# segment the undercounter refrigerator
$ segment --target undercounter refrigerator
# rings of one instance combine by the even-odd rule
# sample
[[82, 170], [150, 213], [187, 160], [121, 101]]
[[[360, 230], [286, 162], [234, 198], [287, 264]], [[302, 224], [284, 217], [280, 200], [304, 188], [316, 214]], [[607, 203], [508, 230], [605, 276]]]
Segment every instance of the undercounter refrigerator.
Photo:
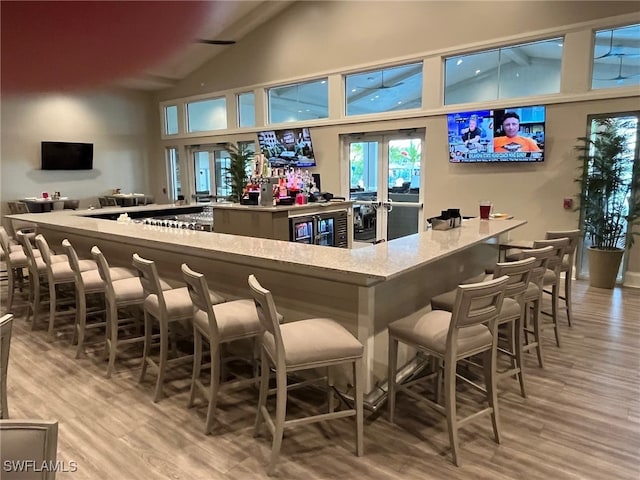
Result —
[[338, 211], [316, 215], [302, 216], [290, 218], [290, 240], [294, 242], [337, 247], [344, 248], [348, 248], [347, 211]]

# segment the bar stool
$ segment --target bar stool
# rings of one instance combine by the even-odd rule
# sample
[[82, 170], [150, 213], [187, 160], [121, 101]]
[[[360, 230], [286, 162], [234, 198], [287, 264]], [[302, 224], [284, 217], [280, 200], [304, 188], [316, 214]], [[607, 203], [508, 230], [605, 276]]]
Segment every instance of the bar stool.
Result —
[[541, 322], [541, 329], [544, 330], [547, 326], [551, 326], [554, 330], [557, 348], [561, 346], [558, 317], [558, 307], [561, 269], [565, 251], [569, 245], [569, 239], [565, 237], [551, 240], [536, 240], [533, 245], [535, 249], [552, 246], [554, 253], [548, 259], [547, 269], [543, 275], [542, 287], [551, 287], [550, 291], [543, 289], [543, 293], [549, 293], [551, 297], [551, 313], [541, 309], [541, 314], [551, 318], [551, 322]]
[[[115, 369], [115, 363], [118, 353], [118, 349], [123, 346], [144, 342], [144, 335], [132, 335], [120, 339], [120, 332], [127, 328], [135, 327], [140, 323], [136, 317], [135, 310], [142, 307], [145, 297], [143, 288], [137, 275], [131, 278], [122, 278], [114, 281], [111, 276], [111, 269], [104, 255], [96, 245], [91, 250], [91, 254], [96, 261], [100, 277], [104, 283], [106, 311], [106, 326], [104, 355], [108, 357], [108, 364], [105, 377], [110, 378]], [[120, 311], [126, 309], [134, 309], [133, 316], [120, 317]], [[162, 282], [161, 288], [171, 288], [166, 282]]]
[[[35, 329], [40, 311], [40, 302], [41, 298], [40, 291], [41, 284], [47, 284], [48, 280], [46, 264], [39, 249], [33, 247], [31, 241], [31, 236], [19, 231], [16, 236], [26, 255], [27, 259], [29, 274], [29, 304], [26, 319], [28, 320], [32, 312], [33, 318], [31, 328]], [[49, 258], [51, 263], [61, 263], [63, 264], [69, 262], [65, 254], [54, 254], [49, 251]]]
[[547, 231], [544, 239], [549, 240], [564, 238], [569, 238], [569, 244], [565, 249], [560, 268], [560, 273], [564, 273], [564, 295], [558, 295], [558, 300], [563, 300], [566, 312], [568, 325], [572, 327], [572, 301], [571, 297], [572, 287], [572, 279], [574, 267], [576, 250], [582, 234], [582, 230], [576, 229], [577, 230], [557, 231]]
[[[89, 295], [100, 294], [104, 300], [105, 288], [105, 281], [101, 278], [98, 264], [96, 263], [97, 268], [86, 271], [82, 271], [81, 264], [76, 251], [67, 238], [62, 241], [62, 246], [67, 256], [75, 278], [76, 296], [76, 316], [74, 337], [77, 339], [77, 344], [75, 358], [79, 358], [84, 351], [84, 340], [87, 329], [106, 327], [106, 320], [87, 324], [87, 298]], [[109, 275], [112, 281], [128, 278], [138, 278], [135, 272], [132, 268], [114, 267], [109, 267]]]
[[[496, 382], [503, 378], [515, 376], [519, 383], [522, 397], [527, 398], [524, 377], [524, 368], [522, 356], [523, 350], [523, 327], [526, 310], [524, 295], [528, 287], [533, 266], [536, 258], [527, 258], [520, 261], [496, 263], [493, 274], [483, 274], [463, 282], [463, 284], [477, 283], [499, 278], [506, 275], [508, 280], [501, 310], [496, 320], [497, 327], [506, 326], [508, 330], [506, 337], [506, 345], [502, 346], [498, 342], [498, 353], [506, 355], [510, 362], [510, 367], [501, 371], [496, 371]], [[458, 290], [454, 290], [431, 298], [431, 306], [433, 310], [444, 310], [452, 313]]]
[[[250, 275], [248, 282], [264, 331], [261, 358], [261, 382], [254, 436], [259, 434], [261, 425], [264, 421], [273, 437], [271, 457], [267, 472], [268, 476], [273, 474], [280, 452], [284, 430], [294, 426], [351, 416], [356, 416], [356, 455], [361, 456], [364, 450], [363, 441], [363, 357], [364, 347], [353, 335], [335, 321], [325, 318], [316, 318], [287, 323], [280, 325], [272, 293], [261, 286], [254, 275]], [[312, 415], [305, 418], [286, 420], [287, 390], [287, 373], [318, 368], [327, 368], [328, 386], [332, 388], [333, 382], [331, 367], [344, 364], [352, 365], [355, 391], [354, 408], [335, 412], [333, 393], [329, 388], [328, 413]], [[274, 421], [266, 408], [266, 403], [269, 386], [269, 365], [275, 366], [276, 376], [276, 413]]]
[[[496, 319], [501, 310], [507, 284], [509, 279], [506, 275], [497, 279], [475, 284], [461, 285], [457, 288], [453, 312], [434, 310], [420, 316], [409, 316], [393, 322], [388, 326], [389, 340], [388, 396], [389, 422], [394, 423], [396, 391], [400, 390], [419, 402], [423, 402], [446, 417], [453, 462], [457, 466], [461, 466], [458, 451], [458, 428], [482, 415], [491, 414], [495, 442], [500, 444], [499, 420], [496, 381], [497, 333]], [[416, 381], [404, 385], [396, 382], [398, 345], [399, 341], [432, 356], [444, 363], [445, 406], [443, 406], [415, 392], [410, 388]], [[485, 388], [480, 390], [486, 394], [488, 407], [461, 419], [457, 416], [456, 393], [457, 361], [483, 353]], [[474, 382], [469, 384], [480, 389]]]
[[4, 227], [0, 227], [0, 245], [4, 253], [4, 259], [7, 271], [8, 291], [7, 307], [6, 311], [11, 311], [13, 304], [16, 286], [23, 287], [23, 277], [22, 273], [24, 268], [28, 268], [28, 258], [20, 245], [15, 245], [11, 244], [9, 236]]
[[[542, 330], [540, 318], [543, 288], [543, 275], [547, 271], [549, 259], [554, 253], [552, 246], [547, 246], [542, 248], [525, 250], [527, 258], [534, 258], [534, 262], [528, 286], [524, 294], [523, 298], [525, 305], [525, 314], [523, 330], [524, 336], [522, 349], [525, 353], [535, 349], [537, 355], [539, 367], [543, 369], [544, 365], [542, 342], [541, 334]], [[533, 340], [529, 337], [533, 335]]]
[[[253, 299], [240, 299], [211, 305], [210, 294], [204, 275], [190, 269], [187, 264], [182, 264], [181, 268], [194, 309], [193, 319], [194, 345], [194, 355], [193, 370], [188, 407], [192, 406], [196, 395], [196, 391], [200, 391], [208, 401], [207, 417], [204, 430], [206, 435], [211, 432], [215, 413], [217, 397], [221, 387], [232, 388], [257, 384], [257, 378], [241, 379], [221, 384], [221, 346], [234, 341], [245, 339], [253, 339], [255, 345], [258, 338], [263, 332]], [[210, 344], [210, 369], [211, 379], [208, 387], [204, 385], [200, 379], [200, 375], [202, 367], [202, 342], [203, 338]]]
[[[67, 257], [63, 257], [68, 261], [53, 262], [50, 248], [45, 238], [42, 234], [38, 234], [35, 239], [37, 247], [41, 254], [41, 257], [45, 265], [45, 270], [49, 287], [49, 322], [48, 333], [50, 337], [53, 337], [54, 324], [58, 305], [67, 302], [57, 301], [62, 299], [57, 297], [56, 288], [58, 286], [71, 284], [75, 288], [76, 278]], [[78, 267], [80, 271], [95, 270], [98, 268], [96, 262], [92, 260], [78, 260]]]
[[[192, 300], [187, 287], [173, 288], [167, 289], [163, 287], [154, 261], [144, 259], [134, 252], [133, 257], [133, 266], [137, 270], [143, 289], [145, 298], [143, 303], [145, 324], [144, 348], [142, 368], [138, 382], [143, 382], [148, 365], [157, 375], [156, 385], [154, 395], [154, 402], [158, 402], [163, 395], [162, 388], [166, 372], [168, 366], [193, 360], [194, 354], [168, 359], [169, 326], [192, 320], [194, 312]], [[160, 355], [157, 362], [151, 357], [152, 319], [158, 320], [160, 328]], [[212, 304], [223, 303], [225, 299], [214, 292], [209, 292], [209, 299]]]

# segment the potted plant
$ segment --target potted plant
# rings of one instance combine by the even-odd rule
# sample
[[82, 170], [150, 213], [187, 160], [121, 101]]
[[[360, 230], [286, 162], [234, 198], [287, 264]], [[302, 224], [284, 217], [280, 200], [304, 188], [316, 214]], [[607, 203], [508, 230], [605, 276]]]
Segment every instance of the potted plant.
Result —
[[[619, 118], [594, 119], [594, 131], [590, 137], [580, 137], [576, 147], [580, 164], [580, 175], [575, 180], [581, 187], [579, 198], [582, 224], [585, 237], [591, 244], [588, 250], [589, 260], [590, 286], [605, 288], [614, 288], [621, 260], [626, 247], [630, 247], [633, 242], [633, 228], [640, 217], [640, 163], [634, 152], [628, 134], [628, 125]], [[629, 158], [633, 158], [632, 169], [629, 168]]]
[[241, 144], [237, 145], [230, 143], [226, 145], [226, 149], [229, 153], [230, 162], [229, 166], [226, 170], [226, 176], [227, 184], [231, 190], [231, 194], [228, 199], [233, 202], [240, 202], [242, 198], [244, 190], [248, 180], [247, 169], [254, 156], [254, 152], [248, 148], [247, 144]]

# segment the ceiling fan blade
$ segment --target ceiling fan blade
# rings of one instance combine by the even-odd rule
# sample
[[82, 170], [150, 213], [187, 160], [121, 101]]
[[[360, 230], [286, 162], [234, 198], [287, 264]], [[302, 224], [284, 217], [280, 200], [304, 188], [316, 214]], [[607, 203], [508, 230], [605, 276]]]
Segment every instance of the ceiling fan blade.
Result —
[[221, 40], [201, 39], [196, 39], [197, 43], [213, 45], [231, 45], [236, 43], [236, 41], [234, 40]]

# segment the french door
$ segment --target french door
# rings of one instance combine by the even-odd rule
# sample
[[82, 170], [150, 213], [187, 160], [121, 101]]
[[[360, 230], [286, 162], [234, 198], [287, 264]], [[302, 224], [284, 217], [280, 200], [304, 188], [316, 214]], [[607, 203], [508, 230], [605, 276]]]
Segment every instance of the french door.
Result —
[[205, 146], [195, 146], [190, 149], [190, 155], [193, 161], [194, 183], [194, 190], [196, 195], [201, 194], [211, 195], [215, 197], [225, 197], [231, 194], [230, 187], [226, 181], [226, 172], [229, 165], [229, 154], [226, 150], [216, 145]]
[[[638, 141], [639, 135], [639, 120], [640, 114], [636, 113], [623, 113], [619, 114], [610, 114], [594, 116], [590, 116], [589, 129], [589, 135], [593, 135], [598, 127], [597, 121], [604, 118], [614, 120], [621, 133], [625, 133], [629, 142], [629, 150], [630, 154], [624, 159], [625, 163], [625, 175], [629, 181], [634, 174], [639, 176], [640, 172], [633, 172], [634, 159], [639, 155], [639, 146]], [[589, 269], [587, 249], [592, 245], [588, 238], [584, 238], [577, 253], [576, 266], [576, 278], [588, 278], [589, 273]], [[622, 280], [627, 262], [627, 252], [625, 252], [618, 276], [618, 280]], [[631, 191], [628, 196], [624, 201], [634, 197], [639, 192]], [[625, 234], [630, 235], [627, 231], [627, 226], [625, 221], [624, 226]]]
[[424, 139], [424, 131], [413, 130], [409, 133], [401, 132], [387, 132], [380, 134], [347, 135], [344, 140], [348, 160], [349, 182], [349, 198], [353, 201], [354, 241], [371, 243], [388, 240], [416, 233], [420, 230], [422, 215], [422, 195], [421, 186], [422, 154]]

